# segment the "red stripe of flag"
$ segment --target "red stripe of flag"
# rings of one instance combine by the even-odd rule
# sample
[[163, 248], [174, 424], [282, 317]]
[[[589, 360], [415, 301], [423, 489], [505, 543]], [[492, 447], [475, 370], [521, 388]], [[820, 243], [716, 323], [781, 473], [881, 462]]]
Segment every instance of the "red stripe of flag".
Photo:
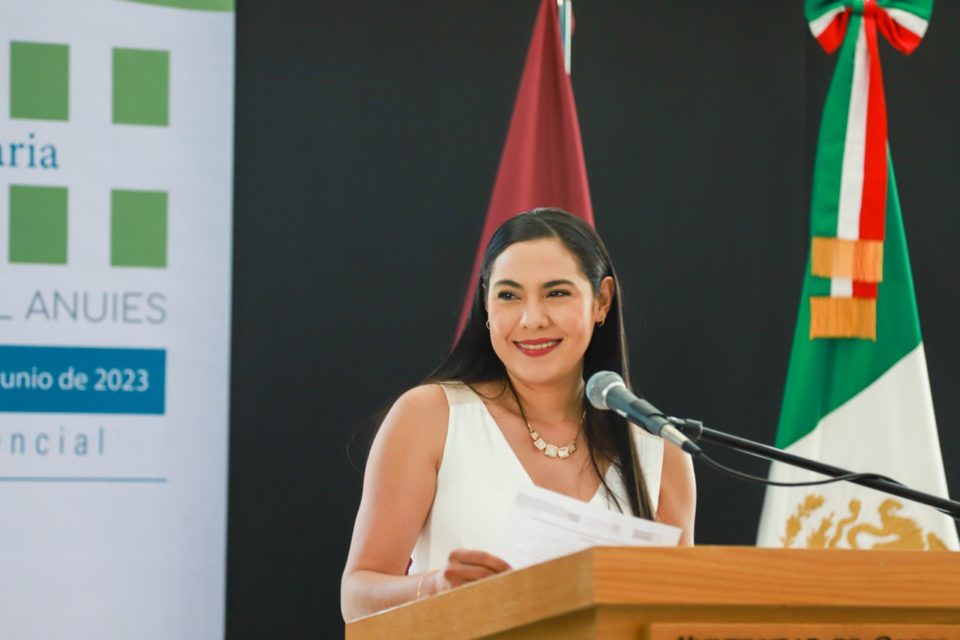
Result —
[[859, 238], [867, 240], [883, 240], [885, 233], [885, 221], [887, 186], [887, 119], [882, 74], [878, 48], [877, 25], [874, 16], [866, 14], [864, 27], [868, 54], [869, 76], [866, 121], [866, 131], [863, 184], [859, 228]]
[[876, 299], [878, 296], [878, 287], [877, 283], [854, 281], [852, 284], [852, 296], [856, 298], [869, 298]]
[[830, 23], [817, 38], [818, 42], [827, 53], [832, 53], [842, 44], [847, 28], [851, 12], [848, 8], [847, 10], [837, 14]]
[[[885, 99], [879, 55], [876, 17], [877, 11], [867, 10], [864, 16], [864, 32], [867, 46], [868, 86], [863, 183], [859, 227], [859, 238], [867, 240], [883, 240], [885, 236], [885, 222], [887, 187], [887, 125]], [[876, 298], [878, 294], [877, 283], [860, 282], [854, 281], [852, 296], [860, 298]], [[873, 0], [866, 0], [866, 7], [875, 8]]]
[[917, 34], [893, 20], [886, 11], [880, 11], [877, 17], [878, 25], [881, 31], [893, 47], [902, 53], [909, 55], [918, 47], [922, 38]]

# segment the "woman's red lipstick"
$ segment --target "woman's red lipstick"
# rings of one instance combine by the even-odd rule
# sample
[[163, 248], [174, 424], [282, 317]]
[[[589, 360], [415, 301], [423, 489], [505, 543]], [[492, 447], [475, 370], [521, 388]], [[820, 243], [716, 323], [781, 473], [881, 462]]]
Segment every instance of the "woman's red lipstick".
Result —
[[514, 342], [515, 346], [525, 355], [532, 357], [541, 357], [553, 351], [560, 344], [561, 340], [559, 339], [541, 338], [543, 339], [532, 339]]

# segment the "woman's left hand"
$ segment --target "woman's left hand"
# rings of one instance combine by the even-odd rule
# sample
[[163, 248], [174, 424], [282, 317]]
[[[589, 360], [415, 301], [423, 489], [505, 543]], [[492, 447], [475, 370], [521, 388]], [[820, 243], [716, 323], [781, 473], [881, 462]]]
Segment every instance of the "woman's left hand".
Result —
[[426, 595], [431, 595], [452, 589], [466, 583], [482, 579], [511, 569], [510, 565], [503, 560], [486, 552], [466, 549], [456, 549], [450, 552], [446, 565], [441, 569], [429, 576], [429, 587], [423, 591]]

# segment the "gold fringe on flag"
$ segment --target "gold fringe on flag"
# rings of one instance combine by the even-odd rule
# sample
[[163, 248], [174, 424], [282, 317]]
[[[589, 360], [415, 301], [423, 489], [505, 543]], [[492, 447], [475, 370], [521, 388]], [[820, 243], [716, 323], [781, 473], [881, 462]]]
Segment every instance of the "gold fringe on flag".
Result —
[[827, 278], [838, 277], [864, 282], [878, 283], [882, 281], [883, 242], [875, 240], [848, 240], [830, 237], [813, 237], [811, 251], [811, 275]]
[[843, 298], [824, 296], [810, 296], [810, 339], [825, 338], [856, 338], [876, 341], [876, 299], [868, 298]]

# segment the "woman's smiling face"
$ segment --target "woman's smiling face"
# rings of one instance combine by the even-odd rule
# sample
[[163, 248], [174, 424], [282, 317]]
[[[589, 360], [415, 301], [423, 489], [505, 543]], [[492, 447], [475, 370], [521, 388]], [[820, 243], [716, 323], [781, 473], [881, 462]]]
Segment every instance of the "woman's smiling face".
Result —
[[583, 356], [590, 342], [595, 324], [604, 319], [609, 310], [614, 288], [612, 277], [604, 278], [597, 296], [573, 255], [559, 240], [548, 238], [515, 243], [503, 251], [496, 259], [491, 269], [485, 299], [490, 326], [490, 336], [493, 349], [513, 378], [529, 384], [542, 384], [566, 378], [572, 374], [582, 376]]

